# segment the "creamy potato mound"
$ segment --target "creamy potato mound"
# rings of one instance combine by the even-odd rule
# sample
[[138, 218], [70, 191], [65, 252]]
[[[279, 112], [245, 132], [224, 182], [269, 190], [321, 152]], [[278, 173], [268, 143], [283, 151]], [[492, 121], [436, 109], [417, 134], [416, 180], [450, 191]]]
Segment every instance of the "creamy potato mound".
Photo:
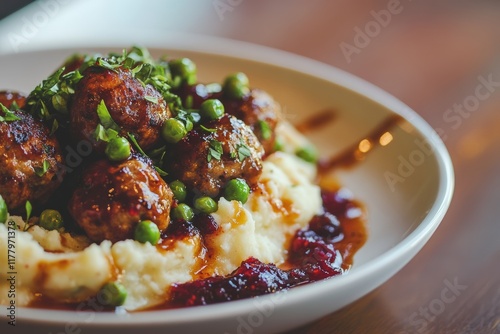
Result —
[[[198, 236], [177, 241], [167, 249], [130, 240], [115, 242], [105, 241], [99, 244], [92, 243], [85, 237], [57, 231], [48, 231], [36, 225], [23, 232], [24, 223], [20, 217], [8, 217], [19, 226], [15, 233], [16, 300], [18, 306], [28, 305], [38, 293], [59, 301], [79, 303], [96, 296], [105, 282], [119, 280], [129, 292], [123, 308], [130, 311], [143, 309], [164, 303], [168, 298], [169, 287], [173, 284], [191, 281], [202, 267], [204, 275], [226, 275], [238, 267], [243, 261], [252, 256], [262, 261], [280, 265], [285, 261], [290, 239], [297, 229], [305, 227], [314, 214], [321, 212], [320, 188], [314, 184], [316, 167], [296, 157], [292, 152], [294, 147], [302, 146], [304, 138], [289, 127], [279, 130], [295, 141], [289, 141], [289, 152], [277, 152], [270, 155], [263, 163], [263, 171], [257, 189], [253, 191], [245, 204], [220, 198], [218, 211], [213, 215], [219, 226], [218, 232], [202, 238]], [[0, 225], [0, 304], [8, 304], [8, 239], [7, 225]]]

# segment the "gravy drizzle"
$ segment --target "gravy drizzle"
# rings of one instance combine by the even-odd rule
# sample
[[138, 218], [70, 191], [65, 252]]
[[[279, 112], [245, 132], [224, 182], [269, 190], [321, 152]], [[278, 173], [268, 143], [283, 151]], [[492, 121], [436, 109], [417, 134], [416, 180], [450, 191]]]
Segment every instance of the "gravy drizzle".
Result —
[[336, 111], [333, 109], [324, 109], [314, 114], [305, 120], [300, 123], [295, 125], [295, 127], [298, 131], [302, 133], [306, 133], [319, 128], [326, 125], [330, 122], [334, 121], [337, 115]]
[[335, 168], [341, 167], [345, 167], [347, 168], [352, 167], [357, 163], [363, 160], [368, 153], [377, 145], [381, 145], [381, 137], [390, 131], [393, 127], [404, 120], [401, 116], [395, 114], [389, 116], [380, 124], [367, 135], [364, 138], [349, 146], [338, 154], [332, 157], [319, 161], [318, 166], [320, 175], [326, 173]]

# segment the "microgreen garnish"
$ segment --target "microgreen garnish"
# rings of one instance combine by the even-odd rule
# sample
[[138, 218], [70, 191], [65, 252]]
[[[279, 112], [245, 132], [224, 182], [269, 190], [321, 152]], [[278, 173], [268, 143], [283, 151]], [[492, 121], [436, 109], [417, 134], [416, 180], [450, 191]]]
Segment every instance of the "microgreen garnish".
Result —
[[57, 130], [59, 128], [59, 124], [57, 120], [58, 119], [54, 119], [52, 123], [50, 135], [52, 136]]
[[201, 118], [200, 114], [194, 111], [178, 110], [178, 112], [175, 118], [184, 123], [185, 127], [187, 131], [191, 131], [194, 123], [198, 123], [199, 122]]
[[21, 119], [12, 112], [14, 111], [11, 111], [2, 104], [0, 102], [0, 107], [5, 116], [0, 116], [0, 122], [12, 122], [18, 120], [20, 120]]
[[112, 64], [108, 62], [109, 61], [103, 58], [98, 58], [97, 61], [97, 65], [106, 69], [111, 70], [116, 72], [117, 71], [115, 70], [121, 66], [121, 64]]
[[240, 162], [244, 160], [246, 158], [251, 156], [251, 152], [248, 146], [241, 142], [241, 143], [237, 145], [237, 155], [238, 159]]
[[209, 163], [212, 159], [219, 160], [220, 160], [223, 153], [223, 149], [222, 145], [219, 141], [215, 140], [211, 140], [209, 143], [209, 147], [208, 151], [207, 160]]
[[106, 129], [100, 124], [98, 124], [94, 132], [94, 137], [97, 141], [101, 141], [108, 142], [119, 135], [119, 134], [116, 130], [109, 128], [110, 129]]
[[25, 204], [26, 216], [25, 224], [24, 227], [23, 231], [28, 231], [30, 227], [31, 227], [34, 226], [29, 224], [29, 220], [31, 216], [32, 210], [32, 206], [29, 200], [27, 200]]
[[266, 121], [262, 120], [259, 120], [258, 123], [259, 127], [261, 131], [262, 137], [265, 140], [267, 140], [271, 138], [272, 133], [271, 129], [269, 125]]
[[42, 166], [43, 167], [37, 167], [33, 168], [35, 169], [36, 176], [37, 174], [40, 178], [41, 177], [46, 174], [50, 167], [50, 165], [49, 161], [45, 160], [44, 159]]
[[36, 87], [28, 96], [26, 106], [26, 111], [40, 119], [46, 121], [53, 119], [58, 119], [59, 123], [63, 123], [62, 120], [67, 121], [68, 119], [68, 103], [70, 96], [74, 94], [74, 88], [82, 77], [82, 76], [78, 70], [69, 72], [63, 75], [65, 67], [61, 67]]
[[145, 100], [146, 100], [152, 103], [157, 104], [159, 103], [159, 101], [157, 97], [149, 96], [145, 96]]
[[13, 111], [19, 110], [20, 108], [18, 104], [17, 105], [17, 101], [13, 101], [11, 104], [10, 109]]
[[25, 232], [29, 230], [30, 228], [34, 226], [34, 224], [29, 224], [29, 222], [32, 212], [32, 205], [29, 200], [25, 202], [26, 217], [26, 221], [23, 230]]
[[29, 221], [32, 211], [32, 206], [29, 200], [27, 201], [26, 201], [25, 205], [26, 213], [27, 217], [26, 215], [26, 221]]
[[97, 126], [94, 132], [94, 138], [101, 141], [108, 142], [119, 135], [120, 128], [113, 119], [104, 101], [105, 100], [101, 100], [96, 109], [96, 112], [99, 118], [100, 122]]
[[133, 145], [142, 155], [147, 156], [147, 155], [144, 151], [140, 146], [137, 141], [135, 137], [131, 132], [127, 133], [127, 134], [130, 140]]
[[[154, 61], [146, 48], [132, 47], [129, 51], [125, 50], [120, 54], [111, 53], [106, 56], [99, 55], [85, 56], [78, 55], [68, 58], [67, 63], [72, 63], [75, 58], [83, 58], [83, 62], [77, 70], [63, 74], [65, 67], [60, 68], [37, 86], [29, 95], [27, 99], [26, 111], [44, 121], [57, 120], [57, 125], [67, 126], [69, 115], [68, 109], [70, 98], [75, 92], [75, 87], [82, 77], [83, 71], [92, 66], [98, 66], [115, 72], [122, 68], [131, 72], [133, 76], [144, 85], [151, 84], [161, 95], [175, 116], [182, 107], [182, 102], [179, 97], [171, 92], [172, 83], [168, 65], [165, 61]], [[156, 103], [156, 99], [152, 98], [148, 101]]]
[[57, 95], [53, 95], [51, 100], [52, 104], [56, 110], [60, 112], [65, 112], [63, 111], [67, 110], [67, 102], [65, 98], [60, 94], [55, 94]]
[[113, 129], [119, 132], [120, 128], [119, 127], [112, 118], [111, 114], [110, 114], [104, 101], [105, 100], [101, 100], [97, 107], [97, 114], [99, 118], [100, 122], [105, 129]]
[[168, 173], [163, 170], [160, 168], [156, 166], [154, 166], [155, 170], [157, 171], [160, 176], [165, 177], [163, 176], [168, 176]]
[[215, 128], [208, 128], [203, 125], [200, 124], [201, 129], [205, 130], [204, 131], [213, 133], [217, 131], [216, 130]]

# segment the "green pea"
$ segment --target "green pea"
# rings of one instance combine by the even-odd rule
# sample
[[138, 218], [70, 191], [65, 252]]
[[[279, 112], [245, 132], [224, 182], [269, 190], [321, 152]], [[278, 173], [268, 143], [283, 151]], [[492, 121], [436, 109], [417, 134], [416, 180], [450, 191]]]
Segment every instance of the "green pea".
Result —
[[269, 123], [263, 120], [259, 120], [258, 123], [259, 127], [261, 131], [262, 139], [266, 140], [270, 139], [272, 135], [272, 131], [270, 126]]
[[202, 197], [198, 197], [194, 202], [194, 208], [203, 213], [209, 214], [214, 212], [218, 210], [218, 205], [216, 201], [210, 197], [206, 196]]
[[242, 202], [243, 204], [247, 202], [250, 191], [250, 188], [244, 179], [238, 178], [229, 181], [226, 186], [224, 190], [224, 197], [228, 200], [236, 200]]
[[276, 138], [274, 145], [274, 150], [277, 151], [284, 151], [285, 147], [285, 145], [282, 139], [278, 137], [279, 138]]
[[224, 106], [220, 100], [216, 99], [208, 99], [201, 104], [199, 112], [202, 117], [208, 120], [214, 120], [219, 119], [224, 115], [225, 109], [224, 111]]
[[7, 221], [8, 215], [8, 210], [7, 205], [5, 201], [1, 195], [0, 196], [0, 223], [3, 224]]
[[119, 161], [126, 160], [131, 154], [131, 146], [128, 140], [122, 137], [117, 136], [111, 139], [107, 144], [105, 151], [105, 153], [109, 160], [114, 161]]
[[61, 214], [57, 210], [47, 209], [40, 214], [39, 221], [39, 225], [45, 229], [48, 230], [56, 230], [62, 227], [63, 227], [63, 219]]
[[162, 131], [162, 136], [164, 140], [170, 143], [176, 143], [182, 139], [187, 133], [187, 129], [186, 128], [182, 122], [174, 118], [170, 118], [163, 124]]
[[231, 98], [240, 99], [246, 95], [250, 93], [249, 82], [248, 77], [243, 73], [239, 72], [228, 76], [225, 80], [223, 86], [223, 90], [225, 95]]
[[117, 282], [107, 282], [101, 289], [99, 293], [102, 300], [103, 300], [103, 304], [111, 306], [119, 306], [123, 305], [127, 297], [127, 291], [121, 283]]
[[176, 206], [172, 211], [172, 215], [174, 219], [181, 219], [186, 221], [190, 221], [194, 218], [194, 213], [190, 206], [186, 204], [182, 203]]
[[154, 245], [159, 241], [160, 237], [160, 232], [158, 226], [153, 222], [149, 220], [140, 221], [136, 226], [134, 233], [134, 239], [139, 242], [144, 243], [148, 242]]
[[180, 202], [181, 202], [185, 201], [187, 194], [187, 189], [184, 183], [179, 180], [174, 180], [176, 181], [172, 181], [169, 185], [176, 199]]
[[170, 60], [169, 64], [172, 76], [173, 77], [180, 77], [183, 83], [190, 85], [194, 85], [197, 80], [197, 71], [196, 66], [194, 62], [188, 58], [182, 58], [178, 59]]
[[317, 158], [317, 153], [314, 147], [310, 146], [306, 146], [299, 149], [294, 153], [300, 158], [307, 162], [314, 163], [317, 161], [318, 157]]

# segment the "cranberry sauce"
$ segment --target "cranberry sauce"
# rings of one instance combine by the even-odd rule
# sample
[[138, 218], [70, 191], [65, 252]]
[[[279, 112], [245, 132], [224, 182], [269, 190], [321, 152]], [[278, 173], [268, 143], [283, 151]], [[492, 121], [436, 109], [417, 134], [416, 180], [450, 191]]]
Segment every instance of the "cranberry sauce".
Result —
[[322, 191], [324, 213], [313, 217], [309, 224], [308, 228], [297, 231], [291, 241], [287, 269], [282, 269], [273, 264], [265, 264], [254, 258], [250, 258], [242, 262], [241, 266], [229, 275], [212, 277], [181, 284], [174, 284], [171, 291], [170, 307], [180, 307], [198, 305], [205, 305], [253, 297], [270, 293], [307, 283], [324, 279], [341, 274], [350, 267], [354, 253], [362, 246], [366, 239], [366, 235], [364, 225], [360, 215], [351, 214], [354, 209], [361, 213], [361, 207], [349, 197], [345, 190], [331, 191]]

